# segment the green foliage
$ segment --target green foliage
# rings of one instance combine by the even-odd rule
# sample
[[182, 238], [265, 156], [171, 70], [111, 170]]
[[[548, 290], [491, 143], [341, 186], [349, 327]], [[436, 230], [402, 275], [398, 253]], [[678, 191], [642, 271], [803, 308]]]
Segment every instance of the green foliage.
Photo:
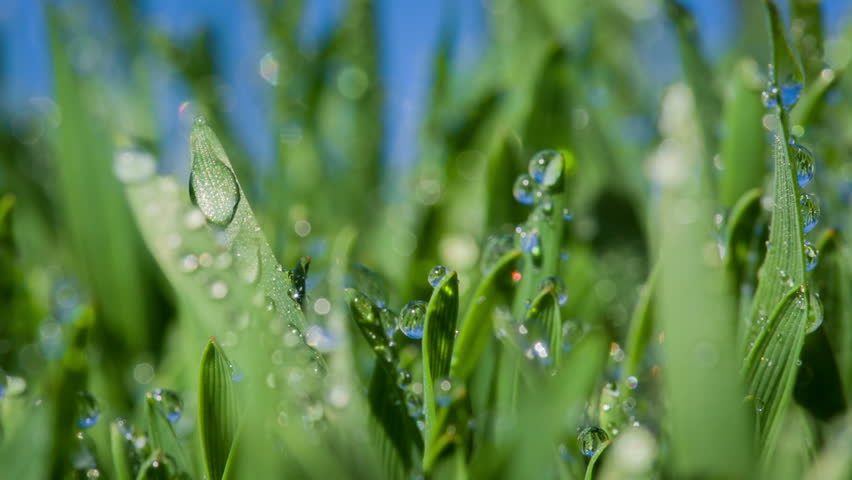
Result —
[[[180, 42], [137, 26], [134, 3], [120, 0], [107, 9], [121, 27], [107, 51], [128, 56], [131, 72], [121, 86], [78, 63], [79, 18], [69, 9], [47, 8], [55, 104], [32, 132], [17, 121], [0, 124], [0, 463], [4, 478], [232, 479], [243, 478], [823, 478], [849, 478], [852, 378], [852, 263], [848, 248], [850, 180], [849, 79], [845, 73], [852, 30], [827, 33], [818, 0], [792, 0], [787, 22], [775, 2], [741, 2], [735, 7], [744, 27], [721, 60], [708, 58], [694, 13], [682, 2], [497, 1], [485, 9], [493, 36], [481, 63], [462, 72], [454, 68], [452, 33], [441, 35], [416, 163], [407, 171], [382, 165], [384, 100], [374, 1], [352, 0], [330, 34], [307, 52], [300, 37], [305, 2], [255, 1], [272, 45], [260, 68], [271, 89], [268, 118], [276, 160], [263, 168], [251, 160], [217, 75], [216, 32], [203, 28]], [[179, 123], [190, 150], [179, 179], [157, 174], [163, 133], [153, 119], [152, 82], [143, 68], [152, 55], [187, 82], [194, 121]], [[680, 77], [661, 89], [639, 39], [657, 22], [672, 29]], [[97, 398], [82, 419], [80, 399]]]

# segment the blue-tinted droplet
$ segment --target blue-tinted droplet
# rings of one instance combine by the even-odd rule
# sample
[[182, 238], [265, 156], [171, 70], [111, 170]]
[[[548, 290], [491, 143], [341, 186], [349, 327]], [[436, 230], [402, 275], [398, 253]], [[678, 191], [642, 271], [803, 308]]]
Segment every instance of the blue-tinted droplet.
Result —
[[763, 104], [766, 108], [774, 108], [777, 106], [777, 102], [776, 97], [778, 92], [777, 87], [771, 86], [764, 90], [761, 95], [761, 99]]
[[436, 397], [436, 404], [441, 407], [445, 407], [462, 398], [466, 395], [466, 389], [463, 383], [457, 379], [449, 377], [443, 377], [436, 381], [434, 390]]
[[427, 302], [416, 300], [405, 305], [400, 312], [399, 321], [399, 329], [408, 337], [414, 339], [422, 339], [427, 306]]
[[547, 288], [552, 288], [560, 306], [564, 305], [567, 301], [567, 294], [564, 282], [560, 278], [556, 277], [546, 277], [541, 283], [538, 290], [543, 290]]
[[90, 428], [96, 424], [99, 418], [100, 412], [98, 403], [94, 396], [87, 392], [82, 391], [77, 393], [77, 423], [80, 428]]
[[6, 394], [7, 388], [7, 376], [5, 372], [1, 369], [0, 370], [0, 399], [4, 398]]
[[573, 218], [573, 216], [567, 208], [564, 208], [563, 211], [563, 220], [568, 221], [572, 220]]
[[526, 233], [522, 235], [521, 240], [521, 250], [525, 253], [527, 253], [537, 257], [541, 254], [541, 248], [540, 243], [539, 236], [537, 231], [533, 230]]
[[818, 251], [812, 242], [808, 241], [804, 241], [804, 250], [806, 265], [805, 264], [806, 271], [810, 272], [817, 266], [818, 260]]
[[608, 435], [604, 430], [596, 426], [589, 426], [582, 430], [578, 436], [578, 441], [580, 448], [582, 454], [587, 457], [591, 457], [595, 454], [602, 444], [608, 440]]
[[521, 174], [514, 183], [512, 192], [515, 199], [520, 203], [524, 205], [531, 205], [534, 203], [535, 193], [535, 189], [532, 178], [527, 174]]
[[820, 214], [820, 209], [813, 195], [806, 193], [800, 194], [800, 207], [802, 218], [804, 234], [812, 231], [818, 223]]
[[443, 281], [447, 274], [448, 270], [445, 266], [441, 265], [437, 265], [430, 270], [428, 274], [428, 282], [432, 287], [436, 287]]
[[791, 146], [793, 150], [793, 157], [796, 167], [798, 185], [803, 188], [808, 185], [814, 176], [815, 164], [814, 156], [810, 150], [803, 146], [795, 142], [791, 142]]
[[824, 312], [822, 303], [818, 294], [811, 293], [809, 297], [809, 303], [808, 318], [806, 326], [806, 333], [811, 333], [818, 329], [822, 325], [824, 317]]
[[528, 167], [529, 173], [533, 180], [544, 187], [548, 188], [557, 184], [561, 180], [564, 169], [564, 156], [558, 151], [550, 149], [537, 152], [530, 161]]
[[422, 417], [423, 413], [423, 400], [421, 395], [409, 388], [405, 390], [404, 397], [406, 408], [409, 416], [415, 419]]
[[796, 104], [800, 97], [803, 86], [802, 83], [793, 80], [789, 80], [782, 83], [779, 88], [779, 94], [782, 106], [785, 110], [789, 110]]
[[165, 389], [156, 389], [151, 393], [151, 397], [156, 401], [159, 407], [168, 420], [172, 423], [177, 422], [181, 415], [183, 406], [182, 401], [178, 394], [173, 391]]

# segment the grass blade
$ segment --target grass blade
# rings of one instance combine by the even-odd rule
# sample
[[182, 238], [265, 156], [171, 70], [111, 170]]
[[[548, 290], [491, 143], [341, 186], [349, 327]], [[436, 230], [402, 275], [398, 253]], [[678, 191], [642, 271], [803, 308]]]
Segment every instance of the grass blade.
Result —
[[199, 390], [199, 431], [202, 442], [202, 450], [208, 479], [215, 480], [222, 478], [236, 434], [239, 416], [235, 387], [232, 375], [232, 367], [224, 352], [214, 339], [211, 339], [202, 356]]
[[117, 480], [132, 480], [134, 477], [131, 464], [132, 447], [114, 421], [110, 426], [110, 438], [111, 452]]
[[[177, 470], [181, 472], [193, 473], [192, 465], [182, 446], [175, 432], [171, 422], [169, 421], [153, 396], [149, 393], [146, 397], [145, 402], [145, 413], [148, 423], [148, 436], [152, 450], [158, 450], [166, 453], [174, 459]], [[145, 478], [142, 472], [144, 469], [140, 470], [138, 477]]]

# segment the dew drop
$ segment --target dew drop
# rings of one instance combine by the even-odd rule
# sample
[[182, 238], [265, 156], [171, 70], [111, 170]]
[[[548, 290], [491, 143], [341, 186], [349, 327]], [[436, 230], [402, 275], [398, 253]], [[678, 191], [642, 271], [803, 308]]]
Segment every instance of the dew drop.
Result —
[[192, 164], [189, 183], [190, 199], [202, 212], [210, 222], [226, 227], [232, 221], [240, 200], [241, 194], [236, 177], [231, 168], [223, 148], [214, 133], [206, 125], [206, 121], [197, 117], [191, 135]]
[[98, 403], [94, 396], [87, 392], [82, 391], [77, 393], [76, 403], [77, 413], [77, 423], [80, 428], [90, 428], [96, 424], [100, 415], [100, 411]]
[[824, 317], [824, 312], [822, 303], [818, 294], [811, 293], [809, 299], [809, 304], [808, 317], [806, 327], [806, 333], [811, 333], [818, 329], [822, 325]]
[[119, 180], [124, 183], [129, 184], [142, 182], [152, 177], [156, 170], [156, 164], [153, 156], [149, 153], [137, 148], [125, 148], [117, 151], [114, 156], [113, 163], [113, 169], [114, 173]]
[[795, 142], [791, 142], [791, 147], [794, 149], [793, 156], [796, 167], [797, 176], [797, 180], [799, 187], [803, 188], [808, 185], [814, 176], [815, 166], [815, 162], [814, 157], [811, 151], [805, 147]]
[[602, 444], [608, 440], [608, 435], [604, 430], [596, 426], [589, 426], [581, 431], [578, 436], [578, 442], [582, 454], [587, 457], [591, 457], [595, 454]]
[[628, 376], [626, 379], [626, 383], [628, 387], [632, 390], [634, 390], [638, 387], [639, 383], [637, 377], [633, 376]]
[[4, 398], [6, 396], [7, 388], [7, 376], [5, 372], [1, 367], [0, 369], [0, 399]]
[[393, 336], [397, 328], [399, 321], [396, 314], [388, 308], [382, 308], [379, 310], [380, 316], [380, 321], [383, 328], [386, 334], [389, 339], [393, 338]]
[[419, 419], [423, 414], [423, 400], [421, 395], [417, 393], [411, 388], [405, 390], [404, 395], [406, 408], [409, 416], [415, 419]]
[[149, 394], [154, 400], [168, 420], [172, 423], [176, 423], [182, 414], [183, 402], [177, 393], [173, 391], [165, 389], [157, 389]]
[[199, 259], [196, 255], [192, 254], [188, 254], [181, 259], [181, 270], [186, 273], [190, 273], [196, 271], [199, 266]]
[[224, 281], [218, 280], [210, 284], [210, 294], [212, 298], [217, 299], [222, 299], [226, 297], [229, 290], [227, 285]]
[[534, 257], [539, 257], [541, 254], [541, 249], [539, 237], [537, 230], [533, 230], [523, 234], [521, 238], [521, 250], [525, 253], [530, 254]]
[[799, 100], [803, 86], [804, 85], [800, 82], [790, 79], [785, 81], [780, 85], [779, 94], [781, 100], [781, 104], [784, 109], [789, 111], [797, 102]]
[[405, 305], [400, 312], [399, 321], [399, 329], [408, 337], [414, 339], [418, 339], [422, 338], [427, 307], [427, 302], [416, 300]]
[[448, 270], [445, 266], [441, 265], [437, 265], [430, 270], [428, 274], [428, 280], [429, 284], [433, 287], [437, 287], [444, 279], [448, 275]]
[[505, 254], [512, 250], [514, 245], [512, 235], [507, 234], [503, 235], [496, 235], [489, 237], [486, 241], [481, 258], [481, 270], [483, 274], [488, 273]]
[[539, 286], [539, 290], [543, 290], [547, 288], [552, 288], [557, 298], [558, 302], [560, 306], [564, 306], [567, 302], [567, 295], [566, 288], [564, 282], [560, 278], [556, 277], [548, 277], [543, 280]]
[[537, 152], [538, 153], [534, 154], [528, 165], [529, 174], [533, 180], [546, 188], [556, 185], [562, 178], [565, 160], [563, 156], [559, 151], [548, 149]]
[[820, 214], [820, 209], [813, 195], [806, 193], [802, 193], [799, 198], [803, 225], [803, 229], [804, 233], [808, 233], [812, 231], [818, 223]]
[[435, 386], [436, 404], [441, 407], [445, 407], [462, 398], [466, 395], [466, 389], [463, 383], [457, 379], [449, 377], [443, 377], [436, 381]]
[[777, 106], [777, 102], [776, 97], [778, 93], [777, 87], [771, 85], [765, 90], [761, 94], [761, 99], [764, 107], [769, 108], [774, 108]]
[[569, 221], [573, 219], [573, 216], [567, 208], [564, 208], [562, 214], [564, 222], [565, 221]]
[[531, 205], [534, 203], [535, 191], [532, 178], [527, 174], [521, 174], [514, 183], [512, 192], [515, 200], [524, 205]]
[[256, 244], [240, 250], [235, 253], [234, 261], [236, 269], [241, 279], [247, 283], [252, 284], [258, 280], [260, 269], [259, 248]]
[[806, 240], [804, 243], [804, 250], [806, 263], [805, 267], [808, 272], [812, 271], [817, 266], [818, 262], [818, 251], [812, 242]]

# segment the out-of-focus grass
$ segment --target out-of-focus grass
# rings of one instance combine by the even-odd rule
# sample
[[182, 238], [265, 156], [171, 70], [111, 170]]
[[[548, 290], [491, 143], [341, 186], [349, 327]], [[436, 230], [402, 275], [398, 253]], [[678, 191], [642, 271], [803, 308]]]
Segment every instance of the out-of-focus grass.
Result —
[[[82, 32], [73, 7], [48, 8], [54, 109], [28, 124], [3, 122], [0, 133], [0, 393], [0, 465], [15, 478], [103, 476], [121, 478], [392, 477], [727, 478], [846, 478], [850, 470], [847, 402], [852, 386], [852, 314], [849, 307], [850, 260], [846, 240], [852, 173], [848, 162], [851, 82], [845, 74], [852, 27], [827, 38], [817, 1], [794, 0], [785, 24], [771, 1], [736, 6], [743, 25], [720, 61], [707, 58], [692, 12], [677, 0], [661, 2], [498, 1], [488, 10], [489, 46], [480, 64], [463, 76], [451, 68], [452, 39], [447, 34], [435, 54], [430, 106], [422, 122], [418, 161], [401, 177], [382, 166], [384, 89], [378, 66], [377, 4], [352, 0], [330, 36], [310, 56], [299, 50], [303, 2], [256, 1], [280, 72], [266, 119], [276, 139], [277, 162], [260, 169], [229, 125], [227, 100], [218, 86], [213, 31], [204, 29], [183, 43], [135, 24], [134, 2], [107, 2], [119, 36], [104, 48], [133, 64], [131, 82], [116, 89], [103, 71], [82, 71], [69, 53]], [[192, 202], [187, 187], [155, 174], [161, 132], [155, 122], [151, 81], [140, 66], [147, 55], [165, 62], [189, 85], [194, 109], [206, 115], [192, 133]], [[667, 26], [682, 70], [673, 85], [656, 86], [640, 41], [652, 25]], [[513, 186], [536, 152], [546, 149], [559, 159], [558, 182], [540, 188], [530, 207], [513, 199]], [[408, 300], [428, 300], [421, 341], [396, 329], [396, 318]], [[78, 391], [91, 391], [98, 400], [100, 421], [91, 429], [79, 426]], [[171, 388], [183, 399], [181, 419], [170, 423], [168, 406], [146, 391]], [[816, 154], [816, 177], [803, 182], [793, 141]], [[803, 193], [816, 195], [821, 213], [814, 233], [800, 200]], [[785, 88], [805, 80], [797, 105], [785, 110]], [[101, 104], [104, 90], [123, 108], [117, 122]], [[805, 240], [819, 249], [818, 265], [811, 269]], [[427, 272], [440, 263], [450, 272], [427, 283]], [[768, 63], [773, 64], [777, 94], [768, 87]]]

